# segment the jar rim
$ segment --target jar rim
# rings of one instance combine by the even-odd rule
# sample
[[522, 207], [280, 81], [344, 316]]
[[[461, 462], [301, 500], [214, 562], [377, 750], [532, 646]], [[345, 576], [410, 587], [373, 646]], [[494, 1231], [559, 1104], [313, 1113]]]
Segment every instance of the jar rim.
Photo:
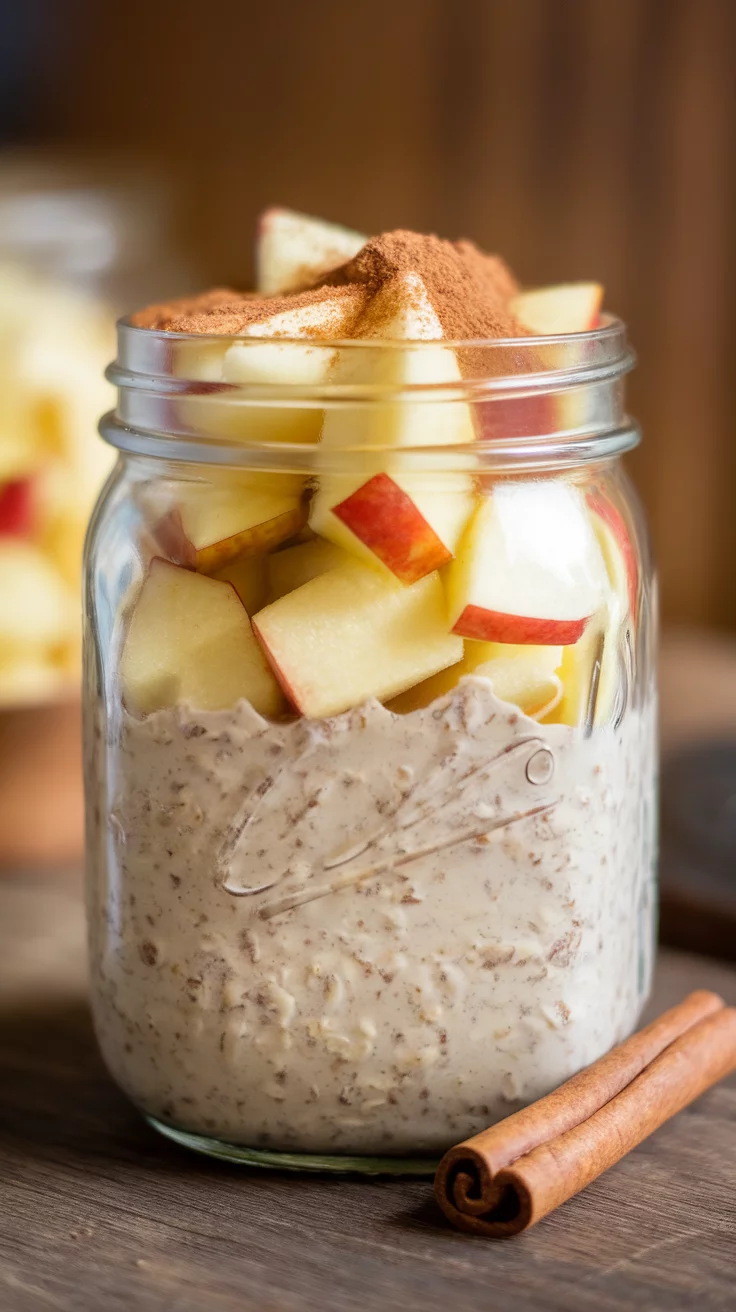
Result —
[[[105, 375], [118, 389], [118, 407], [100, 422], [102, 437], [123, 451], [194, 463], [282, 468], [313, 471], [319, 440], [268, 440], [268, 419], [274, 412], [311, 414], [349, 407], [356, 416], [378, 406], [431, 406], [468, 404], [478, 430], [471, 454], [493, 468], [521, 462], [527, 467], [609, 458], [637, 444], [638, 432], [625, 413], [620, 380], [635, 364], [623, 321], [607, 313], [595, 328], [580, 333], [493, 339], [333, 339], [187, 333], [139, 327], [125, 317], [118, 322], [118, 356]], [[430, 445], [401, 447], [402, 460], [449, 469], [453, 458], [466, 458], [471, 448], [433, 438]], [[323, 365], [338, 357], [346, 361], [387, 360], [398, 353], [421, 363], [407, 372], [336, 371]], [[422, 370], [421, 355], [440, 350], [456, 356], [453, 368], [441, 380]], [[252, 365], [264, 348], [281, 353], [280, 368], [262, 377]], [[355, 461], [367, 445], [346, 441], [330, 455]], [[295, 361], [324, 358], [317, 370], [289, 370], [289, 351]], [[204, 420], [218, 411], [232, 416], [228, 433]], [[200, 414], [198, 427], [183, 417], [193, 401]], [[394, 449], [390, 441], [384, 448], [370, 441], [371, 453]], [[249, 414], [265, 422], [249, 422]]]

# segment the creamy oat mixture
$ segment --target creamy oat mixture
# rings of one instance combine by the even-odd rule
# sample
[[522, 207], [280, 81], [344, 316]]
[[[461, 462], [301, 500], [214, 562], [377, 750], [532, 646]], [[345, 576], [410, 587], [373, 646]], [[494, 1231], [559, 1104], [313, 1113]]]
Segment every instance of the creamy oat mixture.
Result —
[[90, 787], [101, 799], [91, 872], [90, 917], [97, 1031], [110, 1071], [141, 1109], [183, 1129], [251, 1146], [319, 1152], [437, 1153], [555, 1086], [625, 1036], [634, 1027], [649, 984], [652, 936], [653, 716], [630, 710], [620, 727], [598, 726], [590, 737], [564, 726], [540, 726], [494, 697], [489, 680], [471, 676], [429, 708], [401, 717], [373, 702], [330, 720], [267, 723], [244, 702], [231, 711], [200, 713], [180, 706], [137, 719], [125, 714], [115, 730], [114, 775], [106, 782], [99, 761]]

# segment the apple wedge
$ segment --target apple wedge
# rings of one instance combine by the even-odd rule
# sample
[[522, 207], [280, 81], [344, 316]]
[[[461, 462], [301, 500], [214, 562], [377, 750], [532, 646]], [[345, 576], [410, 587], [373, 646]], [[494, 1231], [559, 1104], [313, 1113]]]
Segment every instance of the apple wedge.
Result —
[[[535, 335], [554, 336], [581, 333], [594, 329], [598, 324], [603, 295], [601, 284], [582, 282], [545, 287], [521, 293], [511, 301], [511, 307], [523, 327]], [[546, 426], [540, 428], [541, 433], [584, 428], [589, 415], [590, 398], [587, 389], [570, 388], [549, 396], [536, 398], [535, 403], [546, 410], [541, 417]], [[542, 366], [551, 369], [583, 364], [590, 347], [584, 339], [573, 348], [569, 343], [561, 346], [539, 346], [539, 358]]]
[[491, 495], [482, 501], [470, 523], [446, 576], [451, 631], [466, 638], [504, 643], [562, 646], [579, 640], [591, 615], [597, 611], [608, 589], [605, 566], [583, 497], [574, 486], [553, 480], [498, 483]]
[[331, 569], [350, 562], [350, 558], [342, 549], [323, 539], [316, 538], [309, 542], [286, 548], [271, 555], [267, 559], [268, 595], [269, 601], [274, 601]]
[[[213, 574], [238, 557], [266, 552], [299, 531], [306, 521], [306, 509], [297, 489], [300, 484], [292, 482], [292, 492], [271, 490], [270, 475], [262, 477], [263, 486], [256, 480], [182, 485], [177, 504], [162, 517], [155, 529], [155, 535], [161, 549], [176, 563], [204, 574]], [[284, 488], [288, 487], [288, 480], [284, 477]]]
[[495, 693], [500, 700], [513, 704], [532, 719], [551, 713], [562, 695], [562, 683], [556, 671], [563, 658], [563, 647], [539, 647], [468, 641], [462, 661], [401, 694], [388, 705], [396, 713], [404, 714], [426, 707], [456, 687], [461, 677], [474, 674], [490, 679]]
[[548, 286], [520, 293], [510, 301], [510, 308], [519, 323], [528, 331], [536, 335], [550, 336], [588, 331], [594, 328], [597, 324], [603, 297], [603, 286], [592, 281]]
[[[224, 336], [220, 342], [200, 341], [193, 335], [174, 342], [176, 375], [190, 381], [190, 391], [176, 404], [187, 429], [232, 440], [314, 443], [319, 439], [323, 415], [321, 407], [309, 401], [300, 404], [300, 389], [320, 387], [326, 380], [335, 361], [335, 349], [328, 343], [348, 336], [365, 303], [365, 292], [359, 287], [340, 287], [316, 301], [310, 296], [295, 297], [293, 302], [261, 300], [252, 302], [242, 314], [246, 320], [235, 340]], [[285, 388], [284, 405], [259, 403], [253, 392], [257, 389]]]
[[375, 570], [352, 561], [315, 578], [256, 614], [253, 625], [287, 697], [302, 714], [311, 718], [337, 715], [371, 698], [388, 699], [462, 658], [463, 642], [448, 633], [445, 597], [438, 573], [429, 575], [408, 587]]
[[232, 584], [197, 575], [159, 558], [153, 558], [132, 611], [120, 659], [120, 676], [125, 703], [131, 711], [143, 714], [180, 703], [188, 703], [199, 710], [222, 710], [245, 698], [262, 715], [277, 715], [283, 708], [283, 698], [253, 633], [249, 618]]
[[[310, 527], [368, 564], [379, 563], [408, 585], [449, 561], [476, 503], [475, 458], [465, 450], [454, 458], [438, 453], [437, 461], [410, 448], [473, 446], [475, 431], [469, 407], [451, 397], [420, 402], [411, 400], [405, 390], [418, 384], [461, 384], [461, 372], [454, 352], [443, 346], [426, 344], [441, 339], [444, 331], [420, 276], [410, 273], [391, 280], [375, 295], [356, 330], [361, 342], [340, 352], [331, 381], [345, 386], [375, 389], [369, 405], [346, 406], [326, 412], [318, 454], [319, 485], [310, 510]], [[338, 470], [341, 448], [359, 449], [356, 474]], [[406, 394], [400, 399], [380, 400], [381, 392]], [[391, 346], [392, 341], [422, 342], [419, 346]]]
[[366, 236], [348, 228], [284, 208], [273, 207], [263, 212], [259, 220], [256, 249], [256, 286], [258, 291], [267, 296], [275, 296], [299, 291], [314, 284], [319, 278], [351, 259], [368, 240]]

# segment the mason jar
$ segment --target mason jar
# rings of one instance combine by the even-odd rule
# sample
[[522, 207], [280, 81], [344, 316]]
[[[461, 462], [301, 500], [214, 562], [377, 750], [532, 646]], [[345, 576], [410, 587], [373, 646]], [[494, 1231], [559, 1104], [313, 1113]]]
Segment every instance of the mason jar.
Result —
[[340, 1170], [425, 1171], [447, 1148], [554, 1088], [633, 1031], [649, 989], [653, 952], [655, 832], [655, 583], [642, 515], [620, 460], [639, 438], [624, 409], [623, 378], [632, 361], [623, 323], [607, 316], [594, 331], [565, 337], [442, 343], [314, 342], [180, 334], [119, 324], [117, 361], [108, 372], [119, 397], [101, 432], [120, 452], [87, 537], [85, 620], [87, 871], [93, 1009], [100, 1046], [113, 1077], [155, 1128], [189, 1147], [235, 1160]]

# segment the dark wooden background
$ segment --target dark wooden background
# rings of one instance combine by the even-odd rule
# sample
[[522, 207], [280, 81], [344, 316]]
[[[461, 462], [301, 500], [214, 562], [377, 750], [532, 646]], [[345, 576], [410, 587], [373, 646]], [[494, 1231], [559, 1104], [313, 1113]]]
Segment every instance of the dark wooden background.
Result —
[[665, 618], [736, 628], [736, 443], [734, 429], [736, 138], [736, 2], [727, 0], [214, 0], [59, 0], [48, 7], [45, 41], [37, 56], [40, 97], [35, 130], [42, 140], [103, 150], [141, 152], [180, 183], [180, 233], [208, 278], [248, 279], [254, 215], [274, 201], [316, 212], [371, 231], [401, 225], [471, 237], [506, 254], [525, 283], [597, 276], [606, 282], [608, 304], [628, 319], [641, 362], [631, 388], [632, 409], [643, 422], [647, 442], [632, 464], [652, 518], [661, 567]]

